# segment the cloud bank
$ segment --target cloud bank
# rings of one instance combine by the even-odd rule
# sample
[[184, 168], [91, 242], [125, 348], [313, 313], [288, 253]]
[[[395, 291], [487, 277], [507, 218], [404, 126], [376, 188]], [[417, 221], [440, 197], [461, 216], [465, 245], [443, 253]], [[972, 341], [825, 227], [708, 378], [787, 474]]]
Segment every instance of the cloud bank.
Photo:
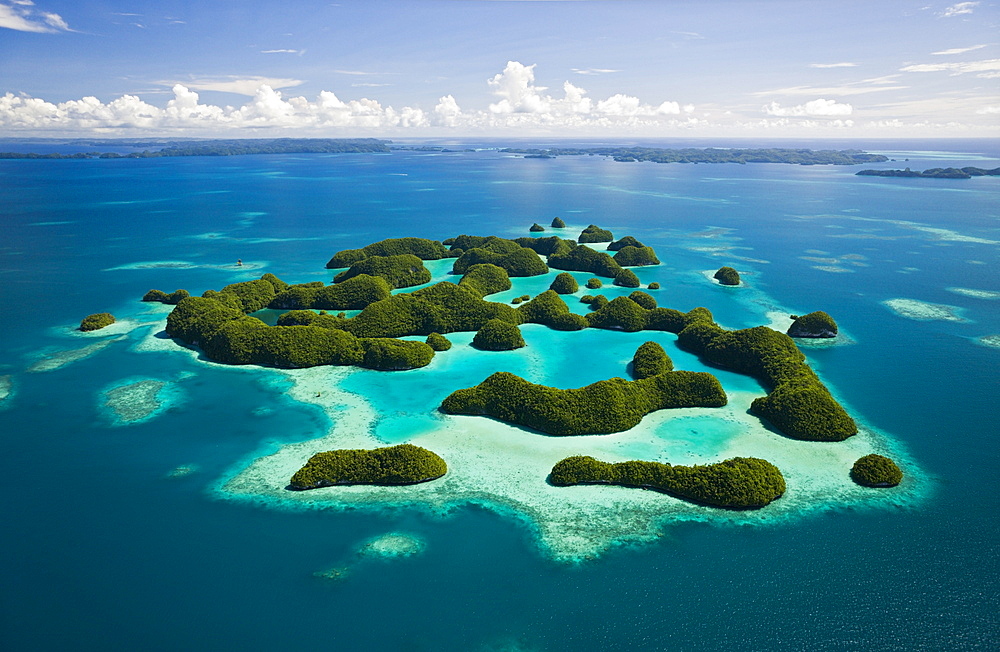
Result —
[[[726, 105], [710, 104], [697, 107], [689, 102], [659, 98], [654, 103], [626, 93], [615, 93], [603, 98], [589, 97], [587, 90], [569, 81], [552, 90], [538, 83], [534, 66], [510, 60], [501, 72], [483, 80], [488, 97], [479, 97], [479, 108], [471, 108], [453, 94], [442, 95], [432, 106], [392, 106], [367, 98], [346, 100], [325, 89], [312, 98], [293, 94], [288, 89], [305, 83], [301, 80], [263, 77], [204, 79], [170, 82], [172, 98], [158, 106], [130, 93], [106, 103], [93, 96], [58, 103], [11, 93], [0, 96], [0, 133], [8, 135], [170, 135], [199, 136], [284, 135], [321, 137], [366, 135], [379, 136], [473, 136], [548, 135], [668, 136], [679, 134], [701, 136], [772, 134], [818, 136], [874, 133], [890, 130], [900, 135], [968, 134], [971, 128], [982, 134], [1000, 132], [994, 120], [996, 96], [969, 98], [959, 105], [937, 106], [885, 104], [865, 107], [868, 120], [856, 123], [854, 105], [832, 98], [894, 88], [895, 76], [871, 79], [834, 88], [801, 87], [756, 93], [780, 99], [812, 94], [798, 103], [746, 104], [736, 113]], [[996, 68], [991, 61], [973, 65], [958, 63], [913, 65], [907, 72], [990, 73]], [[198, 91], [224, 91], [248, 96], [242, 106], [222, 106], [203, 102]], [[955, 121], [955, 115], [963, 115], [975, 125]], [[341, 74], [373, 74], [340, 70]]]

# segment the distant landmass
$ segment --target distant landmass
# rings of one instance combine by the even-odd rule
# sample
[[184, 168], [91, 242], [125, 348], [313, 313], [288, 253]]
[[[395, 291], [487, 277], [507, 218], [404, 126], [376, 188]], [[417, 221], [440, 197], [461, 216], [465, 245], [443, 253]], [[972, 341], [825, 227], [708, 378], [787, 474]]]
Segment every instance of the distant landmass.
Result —
[[593, 155], [611, 157], [616, 161], [623, 162], [649, 161], [659, 163], [777, 163], [807, 165], [852, 165], [889, 161], [887, 157], [858, 150], [821, 150], [774, 148], [740, 149], [694, 148], [668, 149], [641, 147], [600, 147], [596, 148], [573, 148], [527, 149], [509, 148], [500, 150], [507, 153], [522, 154], [527, 158], [553, 158], [559, 156]]
[[[261, 154], [356, 153], [385, 153], [396, 150], [450, 153], [455, 150], [437, 146], [408, 147], [396, 145], [390, 148], [392, 141], [372, 138], [346, 139], [281, 138], [273, 139], [180, 139], [176, 140], [148, 138], [144, 139], [77, 139], [58, 142], [62, 147], [80, 147], [79, 151], [70, 153], [0, 152], [0, 159], [99, 159], [198, 156], [227, 156]], [[605, 156], [621, 162], [650, 161], [660, 163], [777, 163], [808, 165], [854, 165], [889, 161], [887, 157], [858, 150], [821, 150], [774, 148], [742, 149], [696, 148], [600, 147], [599, 148], [501, 149], [503, 153], [520, 154], [529, 159], [551, 159], [560, 156]]]
[[907, 167], [902, 170], [895, 169], [889, 170], [876, 170], [872, 169], [862, 170], [856, 173], [859, 176], [898, 177], [913, 178], [966, 179], [977, 176], [1000, 176], [1000, 167], [992, 169], [984, 169], [976, 167], [950, 168], [932, 168], [922, 171], [914, 171]]
[[34, 153], [0, 152], [0, 159], [42, 159], [143, 158], [197, 156], [226, 156], [260, 154], [346, 153], [389, 152], [388, 141], [371, 138], [353, 139], [317, 139], [281, 138], [277, 139], [220, 139], [185, 141], [146, 141], [112, 140], [81, 143], [82, 146], [127, 148], [150, 147], [158, 149], [146, 149], [142, 151], [125, 153], [116, 152], [84, 151], [69, 154], [63, 153]]

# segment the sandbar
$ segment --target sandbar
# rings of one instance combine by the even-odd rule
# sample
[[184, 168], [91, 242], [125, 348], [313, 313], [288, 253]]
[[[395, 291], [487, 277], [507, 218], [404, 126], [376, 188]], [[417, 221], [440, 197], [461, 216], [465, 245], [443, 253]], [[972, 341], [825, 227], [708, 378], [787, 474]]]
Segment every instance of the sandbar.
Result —
[[995, 291], [954, 287], [947, 287], [946, 290], [950, 292], [964, 296], [975, 298], [991, 300], [1000, 299], [1000, 291]]
[[[638, 427], [616, 434], [556, 438], [481, 417], [437, 415], [438, 427], [419, 433], [411, 442], [439, 453], [450, 467], [446, 476], [433, 482], [399, 487], [341, 486], [296, 492], [285, 489], [291, 476], [315, 452], [340, 448], [371, 448], [385, 445], [372, 434], [376, 413], [363, 397], [336, 389], [336, 381], [352, 371], [341, 367], [280, 371], [292, 380], [291, 398], [326, 406], [335, 426], [322, 438], [288, 445], [251, 463], [219, 486], [221, 496], [289, 507], [331, 509], [421, 507], [434, 514], [446, 515], [457, 506], [473, 503], [524, 521], [537, 535], [541, 552], [559, 561], [577, 561], [593, 557], [617, 543], [637, 543], [656, 540], [669, 520], [699, 520], [737, 524], [766, 524], [797, 516], [809, 510], [877, 502], [902, 506], [913, 502], [919, 474], [907, 473], [907, 480], [895, 490], [875, 494], [852, 483], [848, 473], [854, 461], [866, 453], [886, 450], [886, 438], [867, 430], [841, 443], [798, 442], [771, 431], [746, 411], [756, 392], [730, 392], [730, 404], [721, 408], [665, 410], [648, 415]], [[762, 510], [735, 512], [697, 505], [657, 492], [610, 486], [553, 487], [545, 479], [556, 461], [577, 454], [592, 455], [606, 461], [645, 459], [688, 464], [715, 462], [735, 456], [755, 456], [767, 459], [782, 469], [788, 488], [786, 495]], [[694, 418], [702, 429], [707, 418], [722, 421], [727, 434], [721, 446], [715, 436], [710, 447], [700, 447], [688, 437], [664, 436], [677, 430], [666, 422]], [[894, 456], [906, 469], [910, 464], [893, 451]]]
[[116, 337], [101, 340], [77, 349], [42, 352], [38, 354], [40, 358], [25, 370], [30, 373], [36, 373], [53, 371], [87, 358], [99, 352], [113, 343], [124, 339], [124, 334]]
[[968, 321], [960, 315], [961, 308], [945, 304], [937, 304], [911, 299], [898, 298], [883, 301], [882, 304], [899, 316], [918, 321], [941, 321], [964, 322]]

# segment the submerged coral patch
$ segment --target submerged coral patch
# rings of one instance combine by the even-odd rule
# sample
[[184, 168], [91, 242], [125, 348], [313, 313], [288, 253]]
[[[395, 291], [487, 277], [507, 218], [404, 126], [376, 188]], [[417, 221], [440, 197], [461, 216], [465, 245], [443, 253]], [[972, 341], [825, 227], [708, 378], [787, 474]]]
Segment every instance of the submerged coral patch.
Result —
[[950, 292], [964, 296], [975, 298], [991, 300], [1000, 299], [1000, 291], [996, 291], [955, 287], [947, 287], [946, 290]]
[[945, 304], [937, 304], [911, 299], [898, 298], [881, 302], [897, 315], [906, 318], [919, 321], [942, 321], [965, 322], [968, 321], [960, 315], [961, 308]]
[[169, 383], [154, 379], [142, 379], [137, 381], [117, 384], [103, 391], [101, 405], [106, 409], [111, 420], [114, 425], [128, 425], [148, 420], [163, 411], [172, 398], [166, 390]]

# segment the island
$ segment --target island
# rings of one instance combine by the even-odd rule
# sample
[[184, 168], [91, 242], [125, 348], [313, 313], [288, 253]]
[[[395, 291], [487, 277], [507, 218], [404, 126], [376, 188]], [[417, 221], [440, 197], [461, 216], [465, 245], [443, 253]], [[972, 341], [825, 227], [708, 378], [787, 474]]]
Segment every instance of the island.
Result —
[[857, 172], [857, 176], [895, 177], [908, 178], [962, 179], [982, 176], [1000, 176], [1000, 168], [986, 169], [971, 166], [960, 168], [931, 168], [921, 171], [913, 171], [908, 167], [902, 170], [896, 169], [879, 170], [875, 169], [868, 169]]
[[889, 458], [878, 454], [869, 454], [857, 460], [851, 470], [851, 476], [854, 481], [863, 486], [877, 488], [884, 488], [897, 486], [902, 481], [903, 473], [895, 462]]
[[304, 490], [341, 485], [368, 484], [381, 485], [405, 485], [427, 482], [444, 476], [447, 472], [447, 465], [443, 459], [429, 450], [410, 444], [403, 444], [395, 446], [368, 450], [357, 450], [343, 449], [317, 453], [310, 458], [307, 463], [292, 476], [288, 489]]
[[[232, 156], [257, 154], [358, 153], [389, 152], [388, 141], [369, 138], [351, 139], [299, 138], [245, 139], [228, 139], [145, 140], [141, 141], [125, 140], [103, 140], [73, 141], [69, 143], [87, 147], [87, 151], [82, 151], [70, 154], [49, 154], [0, 152], [0, 159], [127, 159], [169, 157], [204, 156]], [[113, 147], [119, 149], [147, 148], [140, 152], [123, 153], [112, 151], [98, 152], [93, 149], [103, 147]]]
[[714, 279], [718, 280], [721, 285], [734, 286], [740, 285], [741, 280], [738, 271], [731, 267], [727, 266], [724, 266], [717, 270], [713, 276]]
[[553, 228], [566, 228], [565, 222], [559, 217], [555, 217], [552, 221], [550, 226]]
[[645, 461], [631, 461], [616, 463], [606, 463], [589, 456], [574, 456], [562, 460], [553, 467], [549, 480], [555, 486], [571, 486], [581, 484], [606, 484], [657, 490], [696, 503], [731, 509], [760, 509], [784, 494], [786, 489], [784, 478], [779, 469], [764, 459], [736, 457], [717, 463], [692, 467]]
[[545, 154], [552, 157], [594, 155], [608, 157], [620, 162], [632, 162], [639, 161], [661, 163], [777, 163], [807, 165], [851, 165], [886, 162], [888, 158], [882, 155], [867, 153], [856, 149], [840, 150], [820, 150], [777, 148], [728, 148], [724, 149], [710, 148], [703, 149], [689, 148], [667, 149], [669, 148], [631, 147], [559, 148], [538, 149], [534, 148], [505, 148], [502, 152], [528, 155]]
[[550, 286], [550, 289], [560, 294], [573, 294], [579, 290], [579, 284], [573, 276], [566, 272], [558, 273]]
[[581, 233], [577, 240], [579, 244], [590, 243], [612, 242], [614, 237], [611, 231], [599, 227], [593, 224], [589, 224]]
[[815, 311], [804, 316], [791, 315], [793, 322], [786, 331], [789, 336], [803, 338], [832, 338], [837, 336], [838, 332], [837, 324], [830, 315], [822, 311]]
[[115, 323], [116, 319], [112, 314], [104, 312], [105, 313], [97, 313], [89, 315], [82, 320], [79, 326], [80, 331], [88, 332], [100, 329]]

